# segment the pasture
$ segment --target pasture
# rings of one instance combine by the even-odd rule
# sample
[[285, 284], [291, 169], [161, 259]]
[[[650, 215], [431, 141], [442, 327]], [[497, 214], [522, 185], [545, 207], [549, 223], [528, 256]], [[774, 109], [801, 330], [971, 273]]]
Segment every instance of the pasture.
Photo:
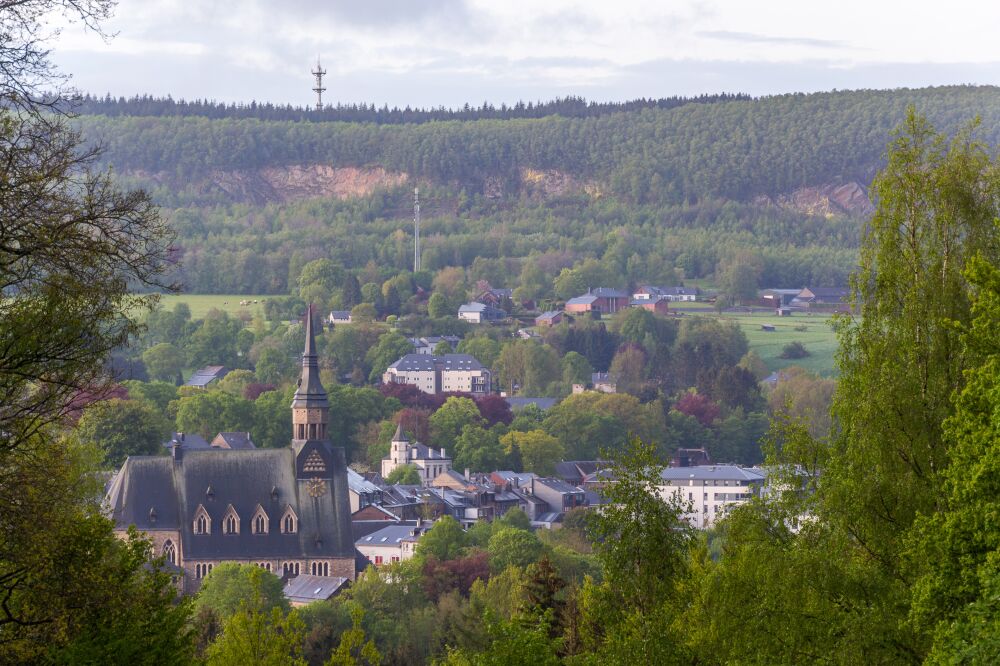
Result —
[[[176, 303], [183, 302], [189, 306], [193, 320], [203, 318], [212, 309], [218, 309], [226, 312], [231, 315], [238, 315], [242, 313], [253, 315], [259, 312], [263, 315], [263, 303], [267, 296], [253, 295], [216, 295], [194, 294], [172, 294], [161, 296], [160, 302], [163, 309], [172, 309]], [[240, 305], [241, 302], [249, 302], [249, 305]], [[256, 300], [256, 305], [252, 302]]]

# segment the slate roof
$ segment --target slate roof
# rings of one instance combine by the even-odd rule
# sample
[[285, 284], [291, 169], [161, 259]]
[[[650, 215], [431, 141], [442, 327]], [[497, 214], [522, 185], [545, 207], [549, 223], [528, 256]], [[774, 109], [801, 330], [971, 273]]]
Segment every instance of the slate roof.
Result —
[[583, 490], [568, 483], [560, 479], [546, 478], [536, 478], [533, 482], [537, 485], [542, 485], [562, 494], [581, 494], [585, 492]]
[[231, 449], [232, 450], [247, 450], [256, 448], [252, 441], [249, 432], [220, 432], [212, 442], [212, 446]]
[[[140, 530], [175, 529], [181, 532], [185, 559], [251, 559], [259, 557], [352, 557], [353, 549], [343, 450], [322, 442], [309, 441], [302, 450], [318, 451], [326, 464], [326, 492], [316, 499], [309, 495], [306, 478], [296, 479], [296, 448], [240, 450], [209, 449], [184, 451], [179, 460], [172, 457], [129, 457], [113, 483], [105, 499], [107, 514], [120, 526], [134, 525]], [[252, 534], [251, 520], [259, 504], [270, 520], [268, 535]], [[200, 504], [211, 517], [211, 533], [195, 535], [193, 531], [195, 514]], [[281, 534], [279, 522], [289, 505], [298, 516], [298, 531], [292, 534]], [[240, 534], [223, 534], [223, 518], [230, 504], [240, 518]]]
[[597, 301], [599, 297], [597, 295], [589, 294], [585, 295], [571, 298], [566, 301], [566, 305], [587, 305], [592, 304]]
[[174, 446], [180, 446], [185, 449], [206, 449], [210, 447], [209, 442], [196, 433], [188, 433], [178, 432], [172, 434], [171, 440], [162, 445], [168, 449]]
[[350, 579], [343, 577], [329, 577], [301, 574], [288, 581], [284, 588], [284, 596], [292, 603], [309, 603], [315, 601], [327, 600], [348, 583]]
[[556, 317], [562, 315], [562, 311], [556, 310], [544, 312], [537, 317], [536, 316], [536, 321], [550, 321]]
[[752, 482], [764, 480], [765, 474], [759, 469], [741, 467], [736, 465], [720, 464], [722, 465], [705, 465], [673, 468], [669, 467], [662, 470], [661, 477], [664, 481], [711, 480], [734, 480]]
[[416, 540], [419, 538], [412, 533], [417, 529], [415, 525], [411, 524], [393, 524], [385, 527], [364, 537], [359, 538], [355, 543], [356, 546], [395, 546], [405, 540]]
[[329, 318], [332, 322], [334, 320], [341, 321], [349, 321], [351, 318], [351, 312], [348, 310], [334, 310], [330, 312]]
[[376, 493], [381, 492], [381, 488], [365, 478], [359, 473], [348, 467], [346, 471], [348, 486], [350, 490], [360, 495]]
[[193, 375], [185, 382], [185, 386], [191, 386], [203, 388], [213, 381], [220, 379], [229, 373], [225, 366], [218, 365], [216, 366], [206, 366], [195, 371]]
[[467, 354], [446, 354], [442, 356], [437, 356], [417, 354], [407, 354], [389, 366], [389, 368], [401, 371], [434, 371], [439, 363], [443, 370], [452, 370], [471, 371], [482, 370], [484, 366], [474, 357]]

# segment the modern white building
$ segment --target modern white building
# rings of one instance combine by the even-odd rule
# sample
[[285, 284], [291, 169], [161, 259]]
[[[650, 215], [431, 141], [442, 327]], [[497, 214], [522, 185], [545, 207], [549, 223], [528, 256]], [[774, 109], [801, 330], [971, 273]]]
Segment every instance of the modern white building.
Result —
[[767, 478], [763, 469], [724, 465], [703, 465], [687, 467], [672, 467], [664, 469], [661, 474], [662, 483], [660, 491], [664, 499], [676, 498], [687, 509], [685, 516], [695, 528], [708, 529], [731, 508], [747, 502], [753, 497], [758, 495]]
[[388, 477], [397, 467], [408, 464], [415, 466], [420, 476], [422, 485], [428, 486], [436, 477], [445, 472], [451, 470], [452, 459], [446, 455], [446, 449], [433, 449], [418, 442], [412, 444], [402, 430], [401, 426], [397, 426], [391, 445], [389, 457], [382, 459], [381, 464], [381, 473], [383, 478]]
[[699, 293], [698, 288], [678, 286], [659, 287], [650, 285], [643, 285], [636, 290], [631, 297], [636, 301], [640, 301], [651, 300], [658, 297], [662, 297], [669, 301], [697, 301]]
[[481, 323], [491, 321], [497, 321], [503, 319], [507, 316], [506, 312], [490, 305], [474, 301], [469, 303], [463, 304], [458, 311], [458, 318], [473, 323]]
[[491, 388], [491, 372], [472, 356], [467, 354], [448, 354], [437, 356], [413, 353], [405, 355], [390, 366], [383, 376], [383, 383], [410, 384], [416, 386], [425, 393], [434, 394], [452, 392], [460, 392], [476, 394], [488, 394]]

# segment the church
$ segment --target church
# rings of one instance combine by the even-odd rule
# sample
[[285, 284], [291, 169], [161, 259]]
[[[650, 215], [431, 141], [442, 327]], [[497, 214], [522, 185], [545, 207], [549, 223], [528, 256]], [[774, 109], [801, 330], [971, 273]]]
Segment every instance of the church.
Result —
[[300, 380], [291, 405], [292, 437], [289, 446], [281, 449], [193, 449], [174, 444], [170, 456], [130, 456], [112, 481], [105, 499], [105, 509], [120, 536], [132, 525], [151, 538], [155, 556], [161, 555], [183, 573], [182, 591], [194, 593], [214, 566], [224, 562], [253, 563], [285, 579], [304, 574], [355, 579], [355, 547], [351, 530], [346, 458], [342, 447], [333, 447], [328, 438], [328, 396], [320, 383], [311, 307], [306, 316], [306, 339]]

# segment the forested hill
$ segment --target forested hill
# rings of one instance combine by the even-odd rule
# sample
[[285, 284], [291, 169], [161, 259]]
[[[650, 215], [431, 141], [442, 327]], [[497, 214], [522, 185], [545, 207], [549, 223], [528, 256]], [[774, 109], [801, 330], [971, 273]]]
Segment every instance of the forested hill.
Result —
[[518, 191], [535, 171], [576, 179], [594, 192], [613, 195], [635, 202], [674, 204], [716, 198], [747, 201], [758, 195], [779, 195], [806, 186], [855, 181], [866, 184], [879, 164], [892, 128], [900, 122], [908, 105], [913, 105], [940, 129], [949, 132], [976, 115], [982, 118], [981, 137], [995, 145], [1000, 137], [1000, 87], [942, 87], [916, 90], [838, 92], [776, 96], [758, 100], [739, 99], [715, 104], [686, 104], [670, 109], [646, 108], [575, 119], [554, 115], [536, 119], [445, 121], [416, 124], [268, 121], [249, 118], [212, 119], [192, 116], [81, 116], [78, 121], [85, 136], [107, 146], [106, 158], [119, 172], [152, 175], [177, 189], [216, 173], [321, 165], [336, 167], [378, 167], [403, 178], [458, 185], [469, 193], [496, 196]]

